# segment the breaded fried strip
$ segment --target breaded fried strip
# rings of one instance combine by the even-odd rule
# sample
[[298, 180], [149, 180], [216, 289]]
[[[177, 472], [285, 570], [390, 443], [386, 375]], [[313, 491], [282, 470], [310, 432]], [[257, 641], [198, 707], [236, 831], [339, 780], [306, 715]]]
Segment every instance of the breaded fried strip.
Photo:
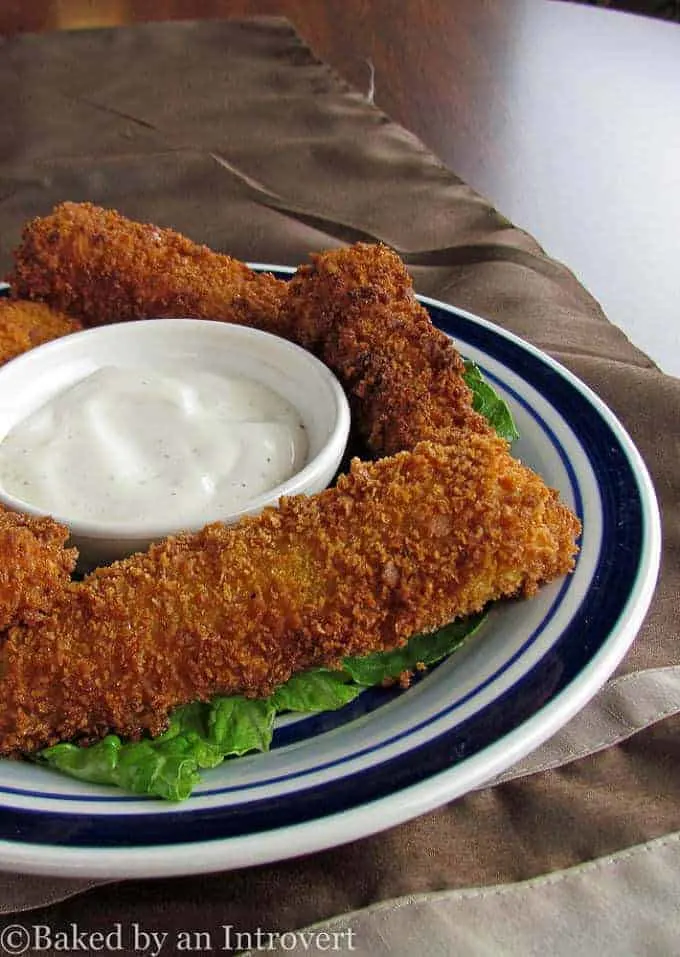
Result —
[[64, 547], [68, 534], [68, 529], [49, 518], [38, 518], [12, 512], [0, 507], [0, 631], [19, 622], [31, 624], [52, 607], [58, 594], [66, 587], [75, 565], [77, 554], [75, 549], [68, 549]]
[[500, 596], [534, 592], [538, 584], [572, 569], [578, 522], [539, 477], [511, 458], [504, 442], [490, 435], [461, 434], [449, 449], [424, 442], [413, 451], [366, 465], [356, 460], [337, 486], [312, 497], [295, 497], [229, 528], [216, 523], [199, 533], [168, 540], [71, 585], [49, 616], [33, 628], [12, 628], [0, 653], [0, 754], [32, 750], [59, 740], [100, 736], [111, 729], [125, 736], [161, 732], [173, 707], [222, 692], [264, 696], [294, 673], [312, 666], [335, 666], [346, 656], [395, 647], [418, 632], [435, 629], [457, 616], [473, 613]]
[[411, 280], [400, 258], [386, 246], [360, 244], [312, 256], [312, 265], [301, 267], [292, 279], [278, 319], [283, 334], [316, 353], [335, 372], [348, 393], [359, 432], [373, 453], [387, 455], [412, 447], [425, 440], [447, 445], [461, 428], [487, 434], [491, 429], [485, 419], [472, 410], [472, 396], [462, 377], [463, 361], [449, 338], [432, 324], [426, 310], [415, 299]]
[[76, 320], [49, 308], [46, 304], [21, 300], [13, 300], [2, 298], [0, 302], [0, 365], [41, 344], [82, 329], [81, 324]]
[[82, 320], [87, 326], [141, 318], [172, 317], [206, 318], [257, 326], [266, 330], [272, 328], [286, 285], [269, 274], [256, 273], [241, 262], [198, 245], [174, 231], [131, 221], [112, 210], [102, 209], [91, 204], [66, 202], [56, 207], [50, 215], [32, 220], [24, 228], [21, 243], [15, 253], [15, 269], [9, 280], [17, 296], [40, 300]]

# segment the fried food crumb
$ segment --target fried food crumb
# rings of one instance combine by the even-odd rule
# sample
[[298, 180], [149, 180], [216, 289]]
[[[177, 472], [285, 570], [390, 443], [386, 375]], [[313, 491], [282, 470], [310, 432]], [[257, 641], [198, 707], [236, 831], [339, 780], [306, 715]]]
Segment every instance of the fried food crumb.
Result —
[[354, 421], [366, 445], [375, 455], [390, 455], [415, 446], [420, 441], [431, 441], [446, 445], [462, 430], [485, 434], [491, 431], [486, 419], [472, 408], [472, 395], [463, 378], [464, 363], [449, 337], [433, 325], [425, 308], [416, 300], [410, 276], [396, 253], [384, 245], [358, 244], [312, 256], [312, 265], [301, 267], [292, 279], [278, 318], [281, 333], [317, 354], [337, 375], [349, 395]]
[[38, 518], [12, 512], [0, 506], [0, 631], [16, 623], [33, 624], [52, 607], [56, 598], [68, 584], [76, 562], [77, 550], [64, 547], [69, 533], [65, 527], [49, 518]]
[[82, 329], [82, 325], [76, 320], [53, 310], [44, 303], [21, 300], [0, 299], [0, 366], [5, 363], [37, 346]]
[[286, 284], [265, 273], [257, 273], [238, 260], [195, 243], [175, 231], [132, 221], [113, 210], [103, 209], [92, 204], [65, 202], [57, 206], [50, 215], [33, 219], [24, 228], [21, 242], [14, 254], [15, 267], [8, 279], [17, 297], [47, 302], [51, 307], [75, 317], [88, 326], [137, 319], [163, 317], [205, 318], [258, 326], [266, 330], [272, 328]]

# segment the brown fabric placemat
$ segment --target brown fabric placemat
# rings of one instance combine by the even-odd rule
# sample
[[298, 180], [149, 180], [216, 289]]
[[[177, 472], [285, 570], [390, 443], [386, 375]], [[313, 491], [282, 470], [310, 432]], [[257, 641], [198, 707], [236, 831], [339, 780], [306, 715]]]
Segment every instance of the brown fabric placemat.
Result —
[[[22, 37], [0, 42], [0, 86], [5, 92], [3, 145], [0, 166], [0, 272], [6, 271], [23, 222], [67, 198], [116, 207], [130, 217], [168, 225], [238, 258], [295, 265], [313, 251], [361, 239], [380, 239], [396, 247], [412, 269], [418, 290], [486, 316], [550, 352], [581, 376], [619, 415], [647, 461], [660, 497], [666, 531], [662, 575], [649, 616], [621, 671], [655, 667], [677, 662], [676, 610], [679, 586], [680, 509], [678, 476], [680, 383], [664, 375], [609, 322], [569, 270], [545, 256], [534, 240], [511, 224], [438, 162], [414, 137], [391, 122], [315, 58], [284, 20], [160, 24], [123, 29]], [[606, 751], [561, 769], [481, 791], [385, 833], [310, 857], [229, 873], [163, 880], [121, 882], [31, 913], [31, 922], [103, 930], [119, 919], [160, 931], [213, 928], [230, 923], [240, 930], [293, 928], [394, 895], [524, 878], [589, 859], [680, 827], [680, 727], [669, 719]]]

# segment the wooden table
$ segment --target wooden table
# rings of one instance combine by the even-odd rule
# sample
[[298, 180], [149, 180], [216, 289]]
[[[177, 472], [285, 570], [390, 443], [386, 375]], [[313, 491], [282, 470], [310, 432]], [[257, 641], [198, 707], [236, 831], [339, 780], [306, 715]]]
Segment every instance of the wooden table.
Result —
[[609, 316], [666, 370], [680, 376], [680, 270], [676, 259], [680, 218], [680, 28], [673, 24], [552, 0], [286, 0], [32, 0], [8, 0], [0, 13], [0, 33], [121, 24], [146, 20], [242, 16], [268, 14], [287, 16], [313, 48], [353, 85], [374, 95], [376, 104], [419, 137], [444, 163], [542, 242], [548, 252], [567, 263], [602, 303]]

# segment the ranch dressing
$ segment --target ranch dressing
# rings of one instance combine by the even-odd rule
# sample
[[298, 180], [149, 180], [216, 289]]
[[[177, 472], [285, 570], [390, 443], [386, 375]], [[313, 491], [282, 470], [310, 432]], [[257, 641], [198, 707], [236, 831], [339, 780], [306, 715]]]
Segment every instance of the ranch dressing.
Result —
[[256, 381], [188, 368], [172, 374], [111, 366], [101, 368], [59, 394], [12, 428], [0, 445], [0, 484], [12, 495], [53, 514], [76, 520], [154, 524], [200, 525], [245, 506], [250, 500], [282, 483], [302, 468], [308, 455], [306, 433], [298, 412], [277, 393]]

